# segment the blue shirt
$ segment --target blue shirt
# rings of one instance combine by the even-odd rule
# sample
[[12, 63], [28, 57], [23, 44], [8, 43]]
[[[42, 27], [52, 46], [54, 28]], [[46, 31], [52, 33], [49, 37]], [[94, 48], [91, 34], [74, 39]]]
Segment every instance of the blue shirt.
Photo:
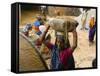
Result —
[[39, 23], [41, 22], [37, 20], [37, 21], [34, 22], [34, 26], [38, 27], [42, 24]]

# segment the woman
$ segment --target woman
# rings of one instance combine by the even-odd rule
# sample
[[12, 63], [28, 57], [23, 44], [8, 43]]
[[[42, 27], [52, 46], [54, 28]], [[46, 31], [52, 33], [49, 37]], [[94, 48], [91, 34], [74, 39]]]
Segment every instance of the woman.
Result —
[[74, 38], [73, 36], [74, 40], [73, 38], [73, 43], [72, 47], [70, 47], [69, 40], [67, 42], [69, 43], [64, 43], [66, 42], [63, 35], [59, 34], [61, 35], [57, 34], [56, 35], [56, 39], [55, 44], [50, 43], [50, 39], [49, 41], [47, 40], [45, 40], [45, 36], [48, 31], [48, 30], [50, 27], [49, 25], [46, 30], [41, 37], [37, 40], [37, 44], [39, 45], [43, 43], [42, 42], [51, 50], [51, 70], [57, 70], [70, 69], [74, 69], [75, 68], [74, 57], [73, 59], [73, 54], [72, 54], [75, 49], [77, 45], [77, 34], [76, 30], [74, 30], [72, 31]]
[[93, 44], [94, 37], [96, 29], [96, 23], [93, 15], [90, 20], [90, 23], [89, 28], [90, 26], [89, 35], [89, 45]]
[[39, 26], [43, 25], [43, 20], [42, 22], [41, 16], [37, 16], [36, 19], [36, 20], [33, 24], [33, 28], [35, 31], [37, 35], [41, 35], [41, 31], [39, 30]]

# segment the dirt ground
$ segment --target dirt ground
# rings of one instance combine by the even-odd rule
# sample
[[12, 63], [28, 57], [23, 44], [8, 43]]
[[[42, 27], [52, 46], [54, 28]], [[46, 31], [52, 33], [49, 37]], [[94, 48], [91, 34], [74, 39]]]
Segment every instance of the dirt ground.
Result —
[[[78, 43], [77, 47], [74, 52], [73, 54], [75, 59], [75, 67], [78, 68], [92, 67], [92, 61], [96, 56], [96, 43], [94, 40], [94, 44], [90, 46], [89, 47], [88, 35], [88, 31], [84, 30], [81, 30], [77, 32], [78, 34]], [[72, 38], [71, 39], [72, 41]]]

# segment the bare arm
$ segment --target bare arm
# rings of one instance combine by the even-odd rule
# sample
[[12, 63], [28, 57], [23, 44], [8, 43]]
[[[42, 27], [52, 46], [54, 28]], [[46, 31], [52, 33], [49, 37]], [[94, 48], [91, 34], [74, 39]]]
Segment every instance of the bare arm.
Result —
[[77, 46], [77, 33], [75, 28], [72, 32], [73, 36], [73, 43], [72, 47], [71, 47], [73, 51], [74, 51]]

